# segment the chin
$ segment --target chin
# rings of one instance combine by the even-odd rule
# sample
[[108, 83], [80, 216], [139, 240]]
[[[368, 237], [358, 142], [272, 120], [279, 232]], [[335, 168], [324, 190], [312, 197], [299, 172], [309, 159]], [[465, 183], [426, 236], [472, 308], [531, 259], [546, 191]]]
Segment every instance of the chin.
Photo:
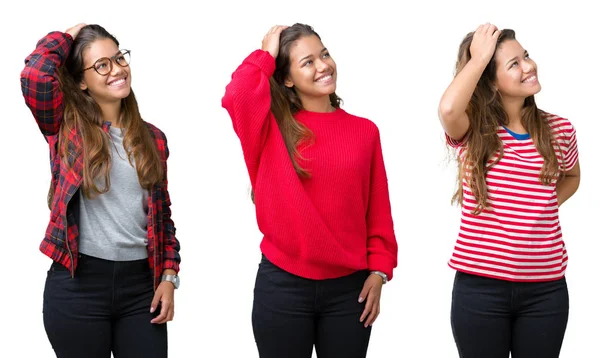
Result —
[[537, 94], [541, 91], [541, 86], [538, 86], [538, 87], [529, 92], [525, 94], [525, 97], [528, 97], [533, 96]]
[[127, 88], [122, 90], [117, 93], [114, 94], [115, 99], [123, 99], [127, 98], [130, 94], [131, 92], [131, 88]]
[[337, 85], [333, 84], [324, 89], [323, 94], [324, 95], [330, 95], [336, 92], [336, 86]]

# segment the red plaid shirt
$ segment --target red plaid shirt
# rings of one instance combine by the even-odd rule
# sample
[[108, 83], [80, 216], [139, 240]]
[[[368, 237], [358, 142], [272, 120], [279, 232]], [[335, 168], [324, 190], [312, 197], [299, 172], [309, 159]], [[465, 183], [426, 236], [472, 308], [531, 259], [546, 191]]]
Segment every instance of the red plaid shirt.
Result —
[[[72, 210], [68, 210], [72, 198], [77, 198], [76, 194], [83, 181], [82, 137], [75, 129], [69, 133], [68, 166], [62, 161], [58, 152], [58, 141], [64, 108], [63, 97], [56, 75], [56, 69], [63, 64], [68, 56], [73, 40], [69, 34], [58, 32], [51, 32], [37, 43], [36, 49], [25, 60], [25, 67], [21, 74], [21, 87], [25, 100], [49, 146], [53, 190], [53, 196], [50, 206], [51, 210], [50, 221], [40, 248], [44, 254], [68, 268], [73, 276], [77, 266], [79, 232], [76, 218]], [[175, 236], [175, 227], [171, 219], [170, 200], [167, 188], [167, 159], [169, 155], [166, 138], [163, 132], [151, 124], [146, 123], [155, 140], [164, 169], [164, 181], [159, 185], [155, 185], [148, 195], [148, 222], [147, 229], [149, 266], [153, 270], [155, 288], [160, 282], [160, 278], [164, 269], [172, 269], [178, 272], [180, 260], [179, 243]], [[110, 123], [103, 124], [103, 130], [108, 131]]]

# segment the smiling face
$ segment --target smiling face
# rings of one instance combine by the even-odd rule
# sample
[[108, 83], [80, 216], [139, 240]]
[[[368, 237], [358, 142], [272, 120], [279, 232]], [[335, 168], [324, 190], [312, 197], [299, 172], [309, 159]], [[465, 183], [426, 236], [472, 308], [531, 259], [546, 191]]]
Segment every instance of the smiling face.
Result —
[[[80, 84], [80, 88], [87, 91], [94, 100], [99, 103], [110, 103], [115, 102], [127, 97], [131, 90], [131, 75], [129, 66], [124, 67], [116, 63], [114, 59], [111, 59], [112, 69], [107, 75], [103, 76], [99, 74], [93, 68], [85, 71]], [[120, 51], [116, 43], [110, 39], [103, 38], [95, 41], [83, 52], [83, 68], [88, 68], [94, 66], [97, 60], [103, 58], [112, 58]]]
[[326, 98], [328, 102], [329, 95], [335, 92], [337, 75], [335, 62], [331, 57], [328, 51], [316, 35], [302, 36], [291, 46], [289, 55], [290, 63], [289, 74], [284, 83], [289, 88], [294, 88], [301, 101], [304, 103], [311, 99]]
[[498, 48], [495, 55], [496, 67], [496, 77], [495, 84], [503, 98], [526, 98], [536, 94], [541, 90], [541, 86], [538, 81], [537, 72], [537, 65], [529, 56], [528, 52], [515, 40], [506, 40]]

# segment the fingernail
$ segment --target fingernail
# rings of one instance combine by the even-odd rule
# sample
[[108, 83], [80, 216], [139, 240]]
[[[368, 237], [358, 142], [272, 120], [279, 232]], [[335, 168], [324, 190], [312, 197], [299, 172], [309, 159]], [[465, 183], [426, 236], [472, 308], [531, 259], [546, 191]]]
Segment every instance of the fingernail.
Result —
[[150, 309], [150, 313], [153, 313], [155, 311], [155, 307], [151, 307]]
[[361, 303], [365, 300], [364, 299], [363, 297], [359, 297], [358, 302]]

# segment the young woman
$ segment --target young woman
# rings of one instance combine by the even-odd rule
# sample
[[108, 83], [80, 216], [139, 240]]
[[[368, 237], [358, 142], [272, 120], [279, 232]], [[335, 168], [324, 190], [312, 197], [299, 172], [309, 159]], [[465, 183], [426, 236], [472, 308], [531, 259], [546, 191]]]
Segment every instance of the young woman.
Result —
[[44, 292], [43, 315], [46, 332], [57, 357], [110, 357], [112, 352], [115, 357], [167, 357], [167, 321], [172, 320], [174, 311], [174, 290], [179, 284], [179, 245], [171, 218], [169, 195], [167, 189], [167, 160], [169, 152], [165, 135], [157, 128], [142, 120], [131, 85], [131, 70], [129, 66], [129, 50], [119, 49], [119, 42], [103, 28], [97, 25], [78, 24], [64, 32], [51, 32], [39, 41], [35, 50], [25, 59], [25, 67], [21, 74], [21, 85], [24, 98], [49, 146], [52, 180], [49, 196], [50, 221], [40, 250], [54, 261], [48, 273]]
[[537, 357], [542, 358], [558, 357], [567, 323], [569, 304], [565, 273], [567, 257], [558, 216], [559, 206], [574, 194], [579, 184], [579, 166], [575, 130], [568, 120], [538, 109], [533, 96], [541, 90], [538, 80], [537, 65], [517, 40], [513, 30], [498, 30], [495, 25], [485, 24], [466, 36], [460, 47], [455, 77], [443, 96], [439, 106], [440, 119], [449, 145], [458, 150], [459, 187], [454, 199], [462, 203], [462, 216], [459, 236], [449, 265], [457, 271], [453, 290], [451, 316], [453, 332], [460, 357], [508, 358], [510, 353], [513, 358]]
[[262, 49], [252, 52], [234, 72], [222, 101], [232, 120], [234, 129], [240, 140], [252, 187], [259, 228], [264, 235], [260, 246], [263, 256], [257, 274], [252, 319], [254, 334], [260, 357], [310, 357], [314, 344], [319, 357], [365, 357], [372, 325], [378, 315], [382, 285], [391, 279], [397, 263], [397, 247], [391, 213], [387, 182], [378, 129], [372, 121], [346, 113], [340, 106], [340, 100], [335, 93], [337, 76], [336, 65], [317, 33], [308, 25], [296, 24], [292, 26], [273, 26], [263, 39]]

